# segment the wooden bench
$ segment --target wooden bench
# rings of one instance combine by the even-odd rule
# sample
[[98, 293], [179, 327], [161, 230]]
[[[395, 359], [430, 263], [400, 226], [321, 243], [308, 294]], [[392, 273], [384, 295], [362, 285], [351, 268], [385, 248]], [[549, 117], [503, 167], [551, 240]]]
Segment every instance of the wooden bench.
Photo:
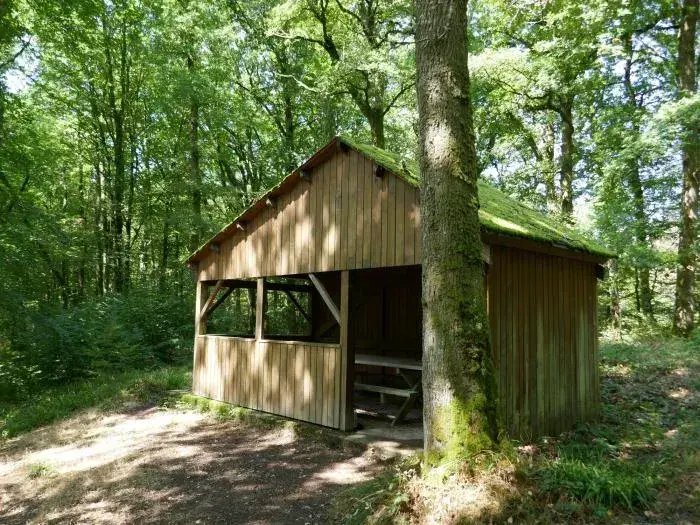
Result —
[[420, 373], [417, 380], [411, 378], [404, 372], [408, 370], [422, 372], [422, 362], [406, 358], [387, 357], [378, 355], [360, 354], [356, 354], [354, 364], [395, 369], [407, 384], [407, 388], [398, 388], [381, 385], [377, 385], [361, 383], [355, 383], [353, 387], [357, 390], [373, 392], [401, 397], [405, 397], [406, 399], [399, 409], [396, 415], [393, 417], [392, 426], [402, 421], [410, 409], [415, 403], [420, 396], [421, 390], [421, 380]]

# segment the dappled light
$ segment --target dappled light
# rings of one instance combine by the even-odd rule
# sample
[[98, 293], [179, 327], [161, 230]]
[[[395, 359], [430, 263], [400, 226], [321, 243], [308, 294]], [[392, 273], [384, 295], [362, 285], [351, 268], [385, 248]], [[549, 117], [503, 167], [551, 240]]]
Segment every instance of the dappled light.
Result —
[[199, 519], [235, 522], [289, 519], [316, 522], [322, 516], [330, 493], [346, 486], [368, 480], [378, 467], [370, 458], [328, 448], [307, 438], [298, 437], [292, 427], [281, 425], [264, 430], [233, 423], [217, 422], [203, 413], [186, 410], [166, 410], [146, 407], [91, 419], [81, 416], [58, 425], [57, 436], [71, 439], [56, 447], [30, 433], [0, 449], [0, 519], [5, 523], [42, 522], [46, 520], [115, 523], [139, 521], [193, 522]]

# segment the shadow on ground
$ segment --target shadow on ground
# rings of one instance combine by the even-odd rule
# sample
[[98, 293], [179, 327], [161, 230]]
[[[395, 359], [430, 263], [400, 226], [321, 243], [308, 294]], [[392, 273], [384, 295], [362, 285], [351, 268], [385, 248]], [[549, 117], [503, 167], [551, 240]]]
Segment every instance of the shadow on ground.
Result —
[[82, 416], [24, 436], [0, 448], [0, 521], [7, 524], [59, 522], [82, 523], [245, 523], [322, 523], [330, 500], [337, 491], [370, 478], [383, 468], [369, 457], [339, 449], [296, 435], [292, 429], [258, 429], [230, 422], [220, 422], [194, 411], [178, 411], [144, 408], [140, 410], [105, 416]]

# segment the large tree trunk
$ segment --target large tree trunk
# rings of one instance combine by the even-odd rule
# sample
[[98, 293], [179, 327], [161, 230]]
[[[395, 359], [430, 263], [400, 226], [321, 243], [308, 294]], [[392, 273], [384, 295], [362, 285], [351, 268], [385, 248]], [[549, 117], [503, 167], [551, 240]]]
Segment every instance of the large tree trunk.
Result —
[[467, 0], [446, 0], [442, 1], [416, 0], [416, 52], [418, 75], [417, 91], [419, 112], [423, 265], [423, 378], [425, 447], [429, 457], [458, 457], [493, 445], [499, 433], [496, 384], [490, 349], [490, 333], [487, 315], [480, 225], [478, 215], [477, 159], [474, 139], [467, 62]]
[[560, 167], [561, 213], [564, 219], [572, 222], [573, 208], [574, 148], [573, 102], [572, 96], [567, 96], [562, 99], [560, 113], [562, 121], [562, 137]]
[[[700, 133], [695, 127], [687, 127], [685, 139], [682, 146], [682, 158], [683, 180], [681, 198], [681, 218], [678, 255], [678, 264], [675, 297], [674, 332], [683, 336], [688, 336], [694, 327], [695, 303], [694, 299], [695, 261], [694, 248], [697, 220], [700, 155], [699, 145]], [[677, 65], [681, 98], [695, 94], [696, 88], [695, 38], [697, 20], [698, 0], [684, 0], [679, 35]]]

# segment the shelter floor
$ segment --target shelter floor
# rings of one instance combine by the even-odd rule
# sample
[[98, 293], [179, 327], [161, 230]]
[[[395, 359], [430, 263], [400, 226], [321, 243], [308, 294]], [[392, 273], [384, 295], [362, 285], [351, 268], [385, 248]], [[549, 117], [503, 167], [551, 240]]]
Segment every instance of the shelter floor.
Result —
[[345, 438], [348, 443], [364, 445], [374, 449], [380, 456], [389, 457], [400, 457], [409, 455], [421, 450], [423, 446], [423, 433], [422, 406], [418, 405], [410, 410], [403, 421], [393, 426], [390, 416], [397, 411], [397, 405], [390, 403], [381, 403], [379, 396], [375, 394], [355, 393], [354, 405], [357, 422], [357, 428]]

